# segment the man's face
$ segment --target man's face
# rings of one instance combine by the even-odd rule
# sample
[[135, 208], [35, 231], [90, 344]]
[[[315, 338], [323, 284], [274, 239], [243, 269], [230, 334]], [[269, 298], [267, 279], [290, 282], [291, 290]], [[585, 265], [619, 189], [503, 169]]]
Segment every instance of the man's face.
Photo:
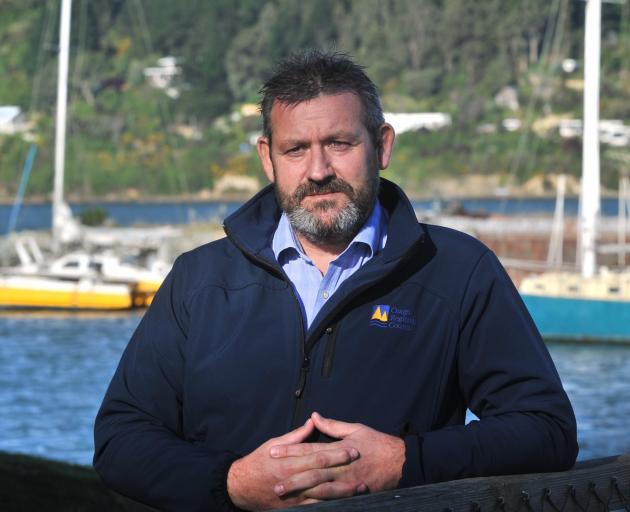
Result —
[[381, 127], [383, 147], [377, 151], [362, 120], [362, 106], [357, 96], [350, 92], [332, 95], [324, 95], [292, 106], [276, 102], [271, 109], [272, 144], [264, 137], [259, 140], [258, 149], [267, 177], [274, 182], [279, 203], [288, 216], [294, 229], [312, 243], [319, 245], [347, 243], [353, 238], [369, 216], [378, 193], [378, 170], [387, 166], [393, 140], [393, 131], [388, 124]]

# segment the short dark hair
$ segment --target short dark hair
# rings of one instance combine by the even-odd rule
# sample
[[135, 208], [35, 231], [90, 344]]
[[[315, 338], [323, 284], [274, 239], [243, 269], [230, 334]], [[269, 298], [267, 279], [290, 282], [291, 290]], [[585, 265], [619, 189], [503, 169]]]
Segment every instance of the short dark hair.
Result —
[[349, 92], [356, 94], [362, 105], [363, 121], [376, 148], [380, 146], [379, 127], [385, 122], [377, 88], [364, 71], [364, 67], [354, 62], [349, 55], [341, 52], [323, 52], [319, 50], [308, 50], [293, 54], [279, 62], [273, 75], [265, 81], [259, 92], [263, 96], [259, 106], [263, 120], [263, 135], [271, 141], [271, 110], [275, 101], [290, 105], [295, 105], [315, 98], [322, 94], [327, 95]]

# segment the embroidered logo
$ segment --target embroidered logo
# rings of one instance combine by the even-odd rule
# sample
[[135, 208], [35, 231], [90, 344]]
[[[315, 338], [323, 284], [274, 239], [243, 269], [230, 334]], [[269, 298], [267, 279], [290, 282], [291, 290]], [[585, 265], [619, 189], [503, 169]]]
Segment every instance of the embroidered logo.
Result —
[[370, 325], [380, 327], [386, 328], [388, 326], [388, 322], [390, 310], [390, 305], [373, 305], [373, 310], [371, 318]]
[[368, 325], [383, 328], [395, 329], [407, 331], [411, 331], [415, 329], [417, 321], [411, 310], [390, 305], [377, 304], [372, 306], [372, 314]]

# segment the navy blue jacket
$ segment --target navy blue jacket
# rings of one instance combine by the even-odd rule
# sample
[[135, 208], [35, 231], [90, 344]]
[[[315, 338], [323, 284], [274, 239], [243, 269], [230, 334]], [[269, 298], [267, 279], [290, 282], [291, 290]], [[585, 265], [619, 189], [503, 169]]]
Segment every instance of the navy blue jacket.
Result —
[[[401, 487], [473, 476], [560, 470], [572, 467], [577, 453], [575, 416], [540, 335], [509, 278], [492, 252], [472, 237], [444, 228], [419, 224], [410, 204], [398, 187], [382, 179], [380, 200], [390, 217], [386, 247], [344, 283], [325, 305], [306, 334], [296, 294], [275, 259], [270, 244], [280, 213], [271, 186], [262, 191], [225, 221], [227, 237], [180, 256], [130, 341], [104, 399], [95, 424], [95, 468], [107, 484], [120, 493], [159, 508], [169, 510], [230, 510], [226, 489], [226, 475], [231, 463], [269, 439], [301, 425], [313, 410], [342, 421], [362, 423], [405, 439], [406, 456]], [[481, 419], [463, 426], [467, 406]]]

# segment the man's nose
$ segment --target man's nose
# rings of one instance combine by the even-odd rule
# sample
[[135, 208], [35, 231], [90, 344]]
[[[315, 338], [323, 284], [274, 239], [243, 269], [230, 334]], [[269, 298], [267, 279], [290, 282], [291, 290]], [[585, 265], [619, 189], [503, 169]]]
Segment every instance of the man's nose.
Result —
[[323, 181], [334, 175], [334, 170], [330, 159], [324, 147], [313, 146], [311, 150], [311, 157], [309, 163], [308, 178], [313, 181]]

